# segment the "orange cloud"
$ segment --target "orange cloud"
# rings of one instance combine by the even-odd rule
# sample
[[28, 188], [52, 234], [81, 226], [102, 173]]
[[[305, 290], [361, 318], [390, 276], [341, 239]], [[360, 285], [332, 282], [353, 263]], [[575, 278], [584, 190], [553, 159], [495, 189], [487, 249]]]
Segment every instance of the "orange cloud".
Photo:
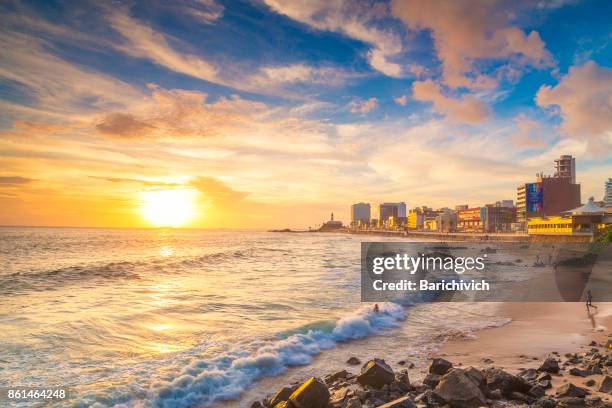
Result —
[[523, 31], [508, 22], [508, 10], [504, 10], [497, 1], [489, 0], [455, 1], [433, 0], [426, 1], [416, 0], [393, 0], [392, 5], [392, 13], [399, 18], [411, 29], [427, 29], [431, 31], [438, 55], [443, 64], [443, 75], [446, 85], [455, 88], [460, 87], [489, 89], [496, 86], [496, 80], [491, 77], [480, 75], [474, 67], [474, 62], [481, 59], [514, 58], [522, 63], [540, 67], [552, 65], [553, 61], [538, 33], [534, 31], [526, 35]]
[[562, 128], [568, 135], [578, 138], [588, 137], [593, 145], [601, 144], [596, 149], [600, 149], [604, 146], [612, 147], [612, 69], [598, 66], [595, 62], [589, 61], [583, 65], [570, 68], [569, 73], [563, 77], [556, 86], [541, 86], [536, 96], [536, 101], [539, 106], [546, 107], [556, 106], [563, 119]]
[[413, 99], [421, 101], [432, 102], [434, 111], [438, 113], [446, 116], [453, 121], [461, 123], [476, 124], [483, 122], [490, 117], [490, 110], [487, 105], [475, 97], [470, 95], [455, 98], [444, 95], [439, 85], [431, 80], [417, 81], [413, 83]]
[[350, 104], [350, 111], [353, 113], [361, 113], [363, 114], [368, 113], [377, 107], [378, 101], [376, 97], [372, 97], [367, 100], [363, 101], [355, 101]]

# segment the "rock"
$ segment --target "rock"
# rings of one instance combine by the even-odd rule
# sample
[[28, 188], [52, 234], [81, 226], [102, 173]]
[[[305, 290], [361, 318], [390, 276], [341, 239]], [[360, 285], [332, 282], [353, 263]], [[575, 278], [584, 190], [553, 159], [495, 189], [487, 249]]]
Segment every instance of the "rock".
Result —
[[592, 342], [588, 345], [593, 347], [598, 346], [597, 342], [596, 341], [590, 341]]
[[351, 356], [346, 362], [347, 364], [352, 365], [357, 365], [361, 364], [361, 362], [357, 357]]
[[356, 380], [364, 386], [369, 386], [378, 389], [382, 388], [386, 384], [392, 383], [396, 376], [390, 366], [383, 361], [385, 360], [375, 359], [369, 361], [363, 366], [359, 375]]
[[430, 388], [435, 388], [438, 384], [441, 378], [441, 376], [436, 374], [431, 374], [430, 372], [423, 380], [423, 384]]
[[495, 389], [489, 393], [489, 397], [492, 399], [496, 400], [500, 400], [504, 397], [499, 389]]
[[527, 393], [531, 388], [533, 386], [522, 378], [515, 376], [497, 368], [491, 368], [485, 371], [485, 375], [487, 386], [492, 390], [499, 389], [504, 396], [509, 397], [513, 391], [514, 392]]
[[529, 403], [533, 401], [533, 398], [531, 398], [527, 395], [519, 392], [514, 391], [509, 396], [511, 400], [520, 401], [525, 403]]
[[586, 381], [585, 380], [584, 385], [591, 387], [595, 385], [596, 383], [597, 382], [593, 379], [590, 379]]
[[558, 362], [555, 358], [551, 357], [547, 357], [543, 363], [539, 368], [538, 371], [541, 371], [554, 374], [558, 373], [560, 369], [558, 363]]
[[394, 383], [391, 384], [393, 385], [397, 385], [400, 391], [404, 393], [410, 391], [411, 387], [409, 376], [407, 370], [402, 370], [400, 373], [396, 374]]
[[275, 394], [269, 397], [268, 400], [268, 405], [272, 407], [274, 407], [279, 403], [283, 401], [287, 401], [295, 389], [293, 388], [288, 387], [284, 387], [279, 391]]
[[415, 367], [415, 364], [411, 362], [409, 365], [410, 370], [411, 369]]
[[436, 358], [431, 361], [431, 362], [428, 369], [429, 373], [440, 375], [444, 375], [445, 374], [453, 367], [452, 363], [444, 359], [440, 358]]
[[362, 406], [362, 404], [359, 398], [355, 397], [353, 397], [348, 400], [345, 406], [345, 408], [361, 408]]
[[327, 384], [331, 384], [335, 382], [340, 379], [345, 379], [351, 374], [345, 370], [341, 370], [332, 374], [327, 377], [326, 377], [325, 381]]
[[605, 375], [602, 380], [598, 390], [600, 392], [611, 394], [612, 394], [612, 377], [609, 375]]
[[400, 398], [378, 406], [378, 408], [414, 408], [416, 407], [414, 403], [412, 402], [408, 396], [405, 396]]
[[337, 390], [332, 393], [330, 399], [330, 404], [338, 404], [345, 400], [349, 394], [350, 389], [346, 387]]
[[445, 375], [441, 379], [438, 385], [434, 390], [434, 394], [454, 408], [475, 408], [486, 405], [486, 398], [478, 386], [474, 382], [472, 378], [466, 374], [465, 370], [461, 369], [452, 369]]
[[311, 377], [296, 389], [289, 398], [289, 402], [297, 408], [326, 408], [330, 398], [330, 394], [328, 389], [324, 382], [315, 377]]
[[485, 358], [484, 360], [483, 358], [483, 362], [486, 364], [490, 364], [494, 363], [494, 360], [493, 360], [489, 358]]
[[538, 381], [536, 384], [541, 387], [545, 389], [550, 389], [552, 386], [551, 380], [541, 380], [543, 381]]
[[538, 382], [546, 380], [551, 381], [552, 379], [551, 375], [548, 373], [541, 373], [536, 379], [537, 383]]
[[398, 363], [398, 365], [403, 366], [407, 363], [406, 362], [405, 360], [400, 360]]
[[544, 396], [545, 396], [546, 390], [545, 392], [545, 388], [539, 385], [535, 385], [529, 390], [528, 395], [529, 395], [536, 398], [540, 398]]
[[527, 369], [521, 372], [519, 375], [521, 377], [527, 381], [532, 381], [536, 380], [537, 376], [537, 372], [535, 369], [531, 368], [532, 369]]
[[589, 391], [583, 388], [575, 386], [571, 383], [566, 383], [561, 386], [557, 389], [556, 394], [559, 397], [575, 397], [582, 398], [586, 397], [589, 393]]
[[535, 402], [533, 405], [540, 408], [554, 408], [558, 405], [554, 398], [550, 397], [544, 397]]
[[255, 401], [251, 404], [250, 408], [264, 408], [264, 405], [259, 401]]
[[575, 376], [586, 377], [590, 375], [592, 374], [589, 371], [580, 369], [581, 368], [574, 367], [569, 370], [569, 374]]
[[562, 397], [564, 398], [559, 398], [557, 401], [559, 407], [572, 408], [586, 407], [586, 404], [584, 399], [583, 398], [573, 397]]

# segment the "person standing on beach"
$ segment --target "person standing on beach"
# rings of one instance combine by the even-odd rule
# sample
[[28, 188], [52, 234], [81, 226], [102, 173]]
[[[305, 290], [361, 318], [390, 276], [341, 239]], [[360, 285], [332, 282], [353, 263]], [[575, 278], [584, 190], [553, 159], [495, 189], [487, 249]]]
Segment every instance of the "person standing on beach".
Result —
[[592, 294], [590, 288], [587, 293], [587, 300], [586, 304], [587, 308], [588, 311], [590, 307], [596, 307], [592, 305], [592, 298], [593, 300]]

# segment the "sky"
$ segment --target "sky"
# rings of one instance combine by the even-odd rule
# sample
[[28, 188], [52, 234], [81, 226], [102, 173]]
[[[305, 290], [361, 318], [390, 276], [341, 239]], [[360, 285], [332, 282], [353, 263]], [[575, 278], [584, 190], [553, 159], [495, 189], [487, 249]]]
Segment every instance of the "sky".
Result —
[[[180, 191], [196, 208], [186, 227], [237, 228], [316, 227], [332, 213], [347, 223], [351, 203], [405, 201], [408, 207], [478, 206], [504, 199], [515, 199], [517, 185], [534, 180], [536, 172], [553, 173], [553, 159], [564, 153], [576, 156], [577, 180], [582, 184], [582, 200], [602, 198], [605, 180], [612, 175], [612, 1], [393, 0], [389, 1], [296, 0], [223, 1], [219, 0], [24, 2], [7, 0], [0, 3], [0, 225], [144, 227], [153, 225], [143, 208], [156, 192]], [[151, 208], [182, 211], [158, 200]]]

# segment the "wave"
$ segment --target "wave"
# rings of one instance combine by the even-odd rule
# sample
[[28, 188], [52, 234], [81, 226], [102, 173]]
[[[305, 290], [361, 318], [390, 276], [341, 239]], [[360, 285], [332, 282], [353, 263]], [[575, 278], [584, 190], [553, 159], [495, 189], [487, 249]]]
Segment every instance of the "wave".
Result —
[[95, 406], [96, 400], [104, 406], [114, 406], [118, 405], [169, 408], [179, 408], [197, 405], [205, 406], [220, 401], [237, 398], [251, 384], [262, 377], [279, 375], [290, 367], [309, 364], [316, 355], [341, 343], [377, 334], [381, 334], [390, 329], [396, 328], [405, 317], [405, 308], [395, 303], [381, 303], [379, 312], [374, 312], [372, 307], [363, 307], [331, 324], [327, 322], [309, 326], [306, 332], [283, 333], [276, 339], [258, 347], [255, 351], [250, 352], [235, 350], [213, 359], [196, 359], [171, 378], [153, 383], [148, 390], [140, 390], [144, 399], [136, 398], [133, 393], [117, 395], [113, 398], [108, 396], [91, 397], [76, 406]]

